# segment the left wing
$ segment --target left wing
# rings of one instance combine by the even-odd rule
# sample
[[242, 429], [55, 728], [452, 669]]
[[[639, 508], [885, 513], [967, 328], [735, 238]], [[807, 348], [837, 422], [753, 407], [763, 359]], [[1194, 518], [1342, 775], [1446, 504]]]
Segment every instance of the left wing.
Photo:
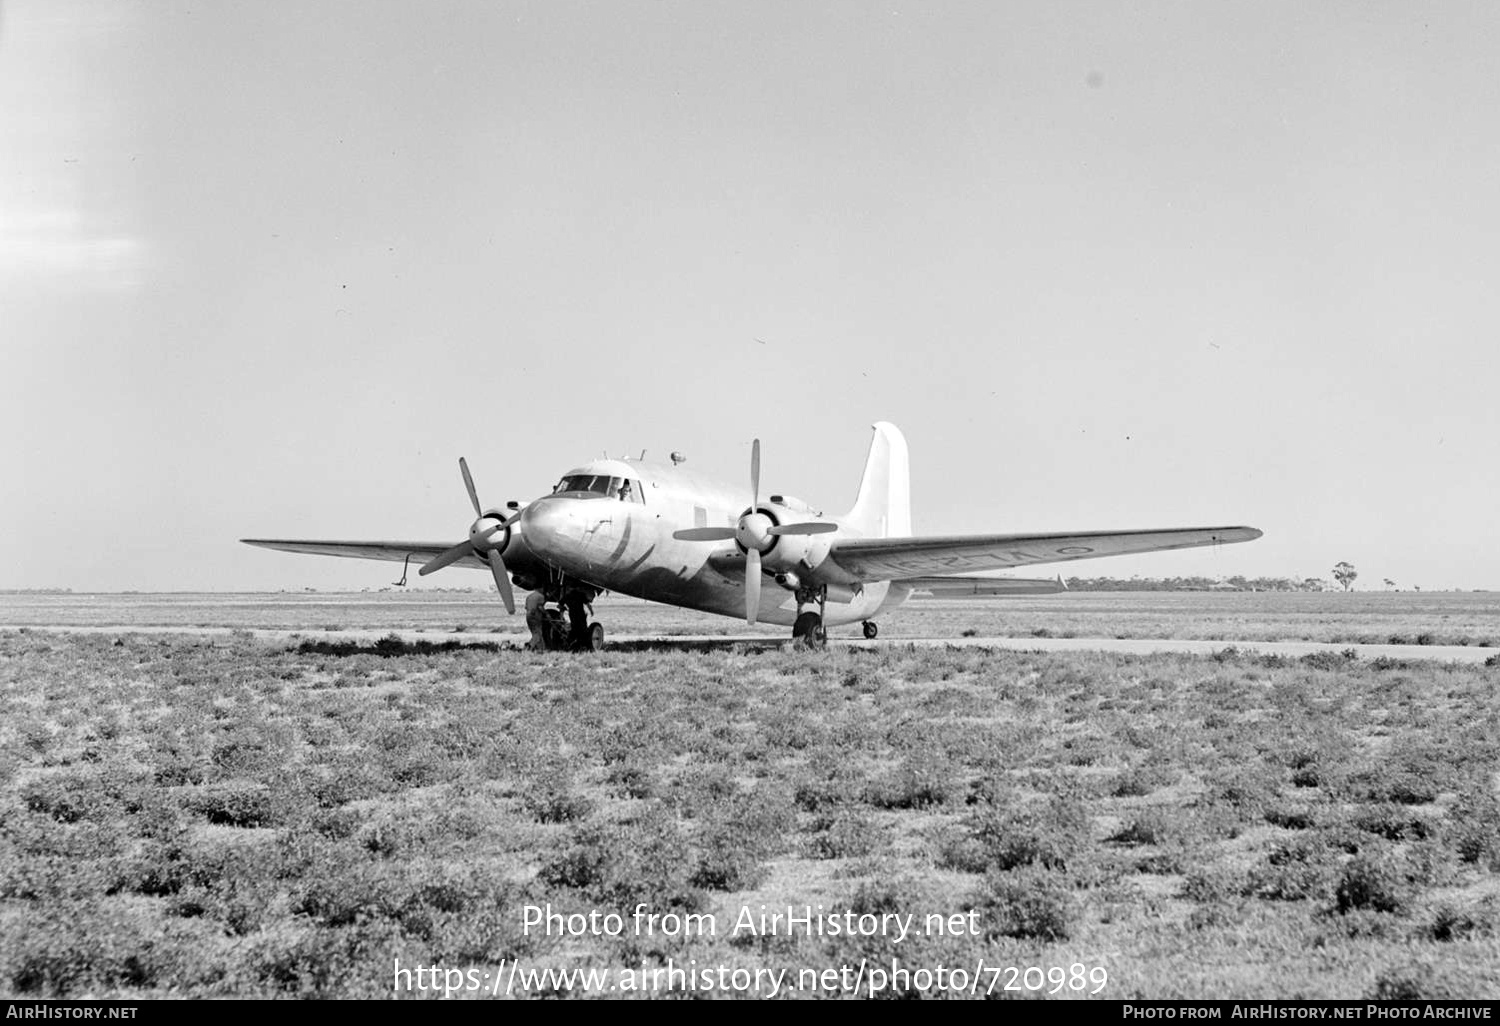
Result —
[[[401, 562], [409, 557], [413, 563], [424, 563], [452, 548], [452, 542], [376, 541], [372, 542], [261, 539], [241, 539], [243, 543], [264, 548], [292, 552]], [[456, 560], [452, 565], [489, 569], [490, 565], [471, 553]]]
[[1217, 527], [1060, 534], [1027, 534], [872, 538], [854, 538], [834, 541], [827, 559], [858, 581], [904, 581], [925, 576], [946, 576], [1038, 564], [1250, 541], [1262, 536], [1262, 531], [1248, 526]]
[[965, 596], [1008, 596], [1056, 594], [1068, 590], [1061, 578], [1033, 579], [1003, 577], [961, 576], [956, 575], [906, 578], [899, 583], [909, 586], [915, 591], [929, 593], [938, 598]]

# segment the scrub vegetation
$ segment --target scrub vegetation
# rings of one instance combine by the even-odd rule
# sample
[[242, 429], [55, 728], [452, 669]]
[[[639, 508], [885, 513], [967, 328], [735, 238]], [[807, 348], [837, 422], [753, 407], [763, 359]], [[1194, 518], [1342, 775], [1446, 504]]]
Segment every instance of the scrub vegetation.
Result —
[[[1034, 653], [901, 647], [803, 652], [641, 648], [584, 655], [520, 652], [480, 634], [474, 647], [221, 637], [76, 635], [0, 632], [0, 992], [10, 996], [391, 996], [393, 959], [403, 964], [651, 967], [686, 963], [818, 969], [897, 956], [907, 965], [1104, 966], [1108, 998], [1500, 997], [1500, 711], [1494, 667], [1360, 659]], [[977, 910], [978, 936], [836, 937], [730, 935], [741, 908], [950, 914]], [[642, 903], [654, 912], [716, 914], [717, 936], [550, 937], [522, 928], [525, 906], [629, 912]]]

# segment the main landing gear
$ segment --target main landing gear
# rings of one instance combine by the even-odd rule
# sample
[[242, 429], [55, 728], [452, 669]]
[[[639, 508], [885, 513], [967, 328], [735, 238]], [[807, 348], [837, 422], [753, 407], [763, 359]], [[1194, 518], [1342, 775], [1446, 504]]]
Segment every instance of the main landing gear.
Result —
[[604, 647], [604, 628], [598, 623], [589, 621], [593, 601], [599, 591], [589, 587], [570, 584], [566, 587], [550, 586], [533, 594], [527, 603], [527, 626], [532, 632], [527, 648], [542, 651], [598, 651]]
[[[827, 595], [827, 586], [804, 586], [794, 590], [800, 611], [804, 605], [816, 604], [816, 611], [808, 610], [799, 612], [793, 627], [793, 641], [796, 646], [812, 649], [826, 648], [827, 635], [824, 623]], [[878, 634], [878, 626], [874, 621], [866, 620], [861, 623], [864, 639], [874, 640]]]
[[826, 585], [816, 587], [798, 587], [795, 592], [799, 609], [804, 605], [816, 603], [818, 608], [816, 612], [810, 610], [799, 613], [793, 625], [793, 641], [796, 646], [819, 650], [826, 646], [826, 630], [823, 624], [827, 592]]

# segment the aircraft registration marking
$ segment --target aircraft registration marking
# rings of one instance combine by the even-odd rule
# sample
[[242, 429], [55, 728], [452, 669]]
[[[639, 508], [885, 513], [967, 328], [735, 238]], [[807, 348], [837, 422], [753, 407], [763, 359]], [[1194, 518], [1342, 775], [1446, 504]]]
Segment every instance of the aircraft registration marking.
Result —
[[935, 567], [959, 569], [983, 568], [997, 566], [1016, 566], [1034, 563], [1041, 563], [1061, 559], [1074, 559], [1091, 554], [1096, 550], [1083, 546], [1063, 546], [1054, 550], [1039, 552], [1012, 550], [997, 552], [982, 552], [969, 555], [952, 555], [924, 558], [917, 554], [893, 558], [872, 560], [878, 566], [902, 572], [920, 572]]

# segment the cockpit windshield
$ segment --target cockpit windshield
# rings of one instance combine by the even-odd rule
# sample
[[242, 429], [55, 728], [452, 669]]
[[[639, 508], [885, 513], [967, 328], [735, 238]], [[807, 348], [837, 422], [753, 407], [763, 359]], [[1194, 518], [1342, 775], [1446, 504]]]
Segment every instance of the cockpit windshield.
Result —
[[644, 504], [644, 496], [639, 482], [630, 478], [581, 474], [563, 477], [553, 490], [553, 494], [570, 493], [587, 493], [616, 498], [622, 501]]

